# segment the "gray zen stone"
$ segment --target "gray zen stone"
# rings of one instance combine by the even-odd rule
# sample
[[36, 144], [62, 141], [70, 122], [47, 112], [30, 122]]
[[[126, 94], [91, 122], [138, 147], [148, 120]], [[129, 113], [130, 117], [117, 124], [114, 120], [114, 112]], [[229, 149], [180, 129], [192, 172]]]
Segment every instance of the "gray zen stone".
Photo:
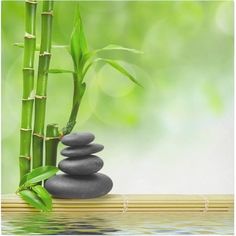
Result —
[[66, 174], [56, 175], [52, 177], [45, 182], [45, 187], [48, 191], [51, 194], [55, 197], [62, 198], [79, 198], [84, 199], [93, 198], [105, 195], [106, 194], [112, 189], [113, 184], [111, 179], [107, 176], [103, 174], [97, 173], [96, 174], [80, 176], [71, 176]]
[[71, 146], [79, 146], [86, 145], [93, 141], [95, 138], [95, 137], [92, 133], [88, 132], [79, 132], [77, 133], [73, 133], [63, 136], [63, 139], [62, 137], [61, 141], [64, 145]]
[[100, 144], [88, 144], [88, 145], [76, 147], [68, 147], [64, 149], [61, 151], [61, 155], [69, 157], [80, 157], [90, 155], [94, 153], [96, 153], [104, 149], [104, 146]]
[[88, 156], [85, 156], [78, 159], [79, 158], [73, 157], [67, 158], [59, 162], [59, 169], [66, 173], [70, 175], [87, 175], [95, 173], [99, 171], [103, 166], [103, 160], [100, 158], [96, 156], [92, 155]]

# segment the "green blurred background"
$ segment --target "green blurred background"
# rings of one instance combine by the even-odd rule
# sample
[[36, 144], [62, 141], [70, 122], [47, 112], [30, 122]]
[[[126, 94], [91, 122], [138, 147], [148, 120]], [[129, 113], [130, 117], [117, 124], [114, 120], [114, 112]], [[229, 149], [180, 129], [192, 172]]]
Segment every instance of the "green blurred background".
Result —
[[[78, 122], [74, 130], [79, 131], [90, 131], [96, 134], [96, 142], [104, 144], [105, 148], [100, 156], [104, 158], [105, 165], [102, 172], [107, 173], [114, 181], [113, 193], [233, 193], [233, 3], [228, 1], [144, 1], [90, 2], [81, 2], [81, 12], [88, 42], [91, 49], [100, 48], [108, 44], [117, 44], [142, 50], [144, 55], [132, 55], [127, 53], [109, 52], [106, 56], [124, 61], [127, 67], [143, 85], [144, 89], [138, 88], [107, 65], [98, 72], [91, 70], [87, 76], [87, 88], [79, 114]], [[22, 62], [23, 50], [12, 46], [16, 42], [23, 42], [24, 32], [24, 3], [20, 1], [2, 1], [2, 193], [10, 193], [16, 191], [19, 175], [18, 164], [22, 82]], [[72, 79], [70, 75], [50, 75], [48, 83], [47, 123], [57, 123], [62, 127], [68, 119], [72, 100]], [[53, 32], [53, 44], [68, 44], [73, 25], [75, 2], [55, 1]], [[51, 68], [72, 69], [72, 61], [65, 49], [52, 49]], [[37, 41], [40, 42], [40, 15], [42, 3], [38, 4]]]

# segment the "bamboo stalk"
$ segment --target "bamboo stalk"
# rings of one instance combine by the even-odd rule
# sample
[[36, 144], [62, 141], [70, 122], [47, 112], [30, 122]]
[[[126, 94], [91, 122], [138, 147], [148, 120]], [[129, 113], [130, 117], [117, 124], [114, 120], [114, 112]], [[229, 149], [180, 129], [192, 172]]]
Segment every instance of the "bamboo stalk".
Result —
[[79, 73], [74, 73], [73, 76], [73, 85], [74, 83], [73, 90], [73, 102], [71, 111], [69, 119], [65, 128], [63, 128], [62, 133], [63, 131], [63, 135], [69, 134], [73, 129], [76, 123], [77, 116], [82, 98], [84, 94], [85, 90], [85, 83], [82, 83], [82, 79], [80, 75], [79, 77]]
[[[206, 204], [205, 203], [197, 204], [168, 204], [164, 203], [156, 204], [150, 204], [146, 203], [142, 204], [135, 204], [129, 203], [127, 204], [129, 208], [201, 208], [206, 206]], [[61, 204], [54, 203], [53, 206], [55, 208], [62, 208], [60, 207], [69, 208], [120, 208], [124, 206], [124, 203], [114, 204], [110, 203], [104, 204], [96, 203], [98, 204], [65, 204], [61, 203]], [[29, 206], [25, 203], [18, 203], [12, 202], [14, 203], [4, 203], [3, 202], [2, 207], [10, 208], [11, 207], [25, 207]], [[227, 204], [228, 203], [218, 204], [211, 203], [207, 205], [207, 206], [211, 208], [220, 208], [231, 207], [233, 203]]]
[[[191, 208], [204, 208], [205, 206], [205, 204], [171, 204], [173, 205], [167, 204], [151, 204], [153, 205], [147, 204], [128, 204], [128, 208], [147, 208], [145, 209], [154, 208], [180, 208], [188, 209]], [[76, 209], [85, 208], [123, 208], [123, 204], [121, 203], [119, 204], [90, 204], [86, 205], [82, 204], [70, 204], [72, 205], [64, 204], [53, 204], [53, 208], [55, 209], [60, 208], [67, 208], [71, 209], [72, 208]], [[2, 208], [15, 208], [28, 207], [28, 204], [10, 203], [5, 203], [7, 204], [2, 204]], [[231, 207], [231, 204], [209, 204], [208, 207], [211, 208], [226, 208]]]
[[48, 125], [47, 126], [46, 135], [45, 146], [46, 150], [45, 157], [45, 165], [56, 166], [57, 158], [57, 150], [58, 144], [60, 140], [60, 136], [59, 129], [57, 124], [50, 124]]
[[53, 0], [43, 0], [43, 11], [41, 15], [42, 17], [41, 40], [39, 59], [38, 70], [37, 86], [35, 100], [35, 116], [33, 138], [33, 168], [42, 166], [43, 162], [43, 150], [44, 134], [45, 112], [46, 108], [47, 88], [47, 83], [48, 71], [50, 62], [51, 54], [51, 38], [52, 30], [53, 8]]
[[[151, 213], [158, 212], [221, 212], [233, 212], [233, 204], [234, 200], [232, 195], [161, 195], [112, 195], [112, 194], [104, 197], [92, 199], [53, 199], [53, 212], [100, 212], [128, 212], [132, 213], [141, 212]], [[38, 212], [28, 205], [21, 199], [17, 196], [8, 195], [2, 197], [2, 212]]]
[[[174, 195], [158, 194], [128, 194], [124, 195], [114, 194], [110, 194], [105, 196], [97, 198], [89, 199], [67, 199], [53, 198], [53, 203], [64, 204], [78, 204], [109, 203], [120, 203], [124, 201], [128, 201], [130, 203], [147, 203], [151, 204], [176, 203], [182, 204], [180, 203], [203, 203], [207, 201], [210, 203], [233, 203], [234, 201], [233, 195], [228, 194], [214, 195], [178, 195], [172, 194]], [[25, 203], [22, 199], [16, 195], [10, 194], [4, 194], [1, 199], [2, 203], [10, 202], [14, 202]]]
[[[224, 212], [229, 212], [229, 210], [225, 208], [225, 209], [219, 208], [221, 209], [209, 209], [206, 211], [204, 208], [194, 209], [172, 208], [169, 209], [165, 208], [161, 209], [157, 208], [145, 209], [147, 208], [139, 208], [133, 209], [129, 208], [128, 210], [124, 212], [123, 209], [116, 208], [112, 208], [96, 209], [95, 208], [85, 209], [80, 208], [78, 209], [73, 208], [71, 209], [65, 208], [61, 208], [59, 209], [53, 209], [52, 212], [58, 212], [62, 213], [67, 212], [93, 212], [93, 213], [98, 212], [111, 212], [109, 213], [121, 212], [125, 213], [126, 212], [140, 213], [141, 212], [145, 213], [170, 212], [179, 212], [177, 213], [185, 212], [217, 212], [215, 213]], [[33, 208], [2, 208], [2, 212], [38, 212], [38, 210]]]
[[[80, 15], [79, 6], [77, 2], [77, 4], [76, 15], [74, 28], [71, 37], [71, 54], [74, 66], [73, 81], [73, 102], [71, 111], [68, 122], [67, 122], [66, 126], [62, 129], [63, 135], [69, 134], [73, 129], [76, 123], [77, 116], [81, 101], [84, 94], [86, 88], [86, 84], [83, 81], [85, 75], [83, 73], [84, 67], [85, 65], [84, 56], [87, 51], [87, 44], [83, 28], [82, 20]], [[74, 49], [74, 39], [77, 45], [77, 42], [79, 45], [78, 44]], [[79, 35], [78, 37], [78, 33], [79, 31]], [[78, 49], [79, 46], [79, 50]]]
[[[116, 204], [122, 203], [127, 200], [130, 205], [131, 203], [138, 204], [178, 204], [201, 204], [206, 202], [207, 200], [210, 204], [214, 203], [221, 204], [225, 204], [223, 203], [232, 204], [233, 202], [233, 196], [231, 195], [222, 195], [220, 199], [209, 197], [207, 194], [204, 198], [200, 195], [198, 199], [192, 198], [192, 196], [185, 196], [184, 195], [182, 200], [178, 199], [183, 196], [175, 196], [166, 195], [162, 196], [158, 195], [155, 195], [150, 198], [150, 197], [146, 195], [141, 195], [137, 197], [139, 198], [135, 197], [138, 195], [125, 195], [125, 197], [121, 196], [123, 195], [110, 194], [109, 196], [92, 199], [63, 199], [53, 198], [53, 203], [56, 204], [72, 204], [76, 205], [81, 204], [107, 204], [105, 203]], [[13, 202], [21, 203], [25, 203], [22, 199], [17, 196], [13, 195], [3, 195], [2, 199], [2, 203], [15, 203]]]
[[21, 118], [20, 141], [20, 155], [19, 159], [20, 169], [20, 179], [26, 174], [30, 171], [31, 155], [31, 145], [32, 123], [32, 114], [34, 99], [34, 62], [36, 41], [35, 28], [36, 21], [36, 17], [37, 1], [31, 0], [30, 2], [29, 0], [25, 2], [25, 25], [24, 48], [23, 71], [23, 88], [22, 107]]

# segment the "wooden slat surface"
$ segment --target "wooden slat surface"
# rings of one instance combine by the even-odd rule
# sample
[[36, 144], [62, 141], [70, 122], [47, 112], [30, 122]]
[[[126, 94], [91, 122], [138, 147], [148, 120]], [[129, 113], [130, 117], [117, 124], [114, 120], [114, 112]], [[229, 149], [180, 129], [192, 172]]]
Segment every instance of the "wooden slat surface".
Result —
[[[53, 211], [56, 212], [223, 212], [232, 211], [234, 200], [233, 195], [154, 195], [156, 194], [148, 195], [112, 195], [112, 194], [100, 198], [90, 199], [53, 199]], [[1, 200], [3, 212], [32, 212], [37, 211], [26, 203], [19, 197], [16, 195], [3, 195]]]

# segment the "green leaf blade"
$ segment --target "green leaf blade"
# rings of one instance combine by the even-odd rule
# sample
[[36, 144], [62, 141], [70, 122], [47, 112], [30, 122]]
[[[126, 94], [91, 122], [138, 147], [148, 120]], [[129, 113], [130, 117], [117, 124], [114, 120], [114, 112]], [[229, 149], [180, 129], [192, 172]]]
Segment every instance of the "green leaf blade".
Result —
[[95, 50], [94, 52], [96, 53], [106, 51], [111, 51], [109, 50], [113, 51], [117, 50], [118, 51], [125, 51], [137, 54], [143, 54], [143, 52], [139, 50], [130, 48], [127, 48], [120, 45], [119, 45], [112, 44], [108, 45], [100, 49]]
[[55, 175], [58, 170], [58, 168], [53, 166], [42, 166], [44, 167], [39, 167], [35, 169], [34, 169], [29, 173], [28, 173], [26, 178], [25, 179], [23, 176], [22, 181], [24, 178], [25, 182], [21, 181], [22, 186], [27, 187], [49, 178], [54, 175]]
[[83, 28], [82, 21], [80, 14], [79, 7], [77, 7], [76, 12], [76, 18], [75, 23], [71, 37], [70, 49], [73, 61], [76, 69], [78, 70], [81, 65], [83, 57], [86, 53], [88, 50], [87, 44]]
[[110, 65], [115, 69], [120, 72], [120, 73], [124, 75], [128, 78], [133, 82], [141, 87], [143, 87], [128, 71], [115, 61], [113, 60], [108, 59], [104, 59], [104, 61]]
[[130, 48], [127, 48], [120, 45], [111, 44], [109, 45], [108, 45], [102, 48], [98, 49], [88, 52], [84, 55], [84, 60], [87, 61], [93, 57], [97, 54], [101, 52], [108, 51], [121, 51], [128, 52], [136, 54], [143, 54], [143, 52], [139, 50]]
[[98, 60], [97, 59], [91, 62], [83, 68], [82, 74], [82, 78], [84, 78], [86, 74], [93, 64], [95, 64]]
[[115, 69], [119, 72], [124, 75], [133, 82], [137, 85], [143, 88], [143, 86], [136, 80], [134, 76], [133, 76], [122, 66], [116, 61], [115, 60], [100, 58], [99, 58], [94, 61], [96, 62], [101, 61], [106, 63], [113, 67]]
[[45, 188], [40, 185], [37, 185], [32, 187], [33, 190], [39, 197], [46, 206], [49, 211], [53, 210], [52, 209], [52, 200], [51, 196]]
[[19, 192], [20, 197], [24, 200], [30, 205], [42, 211], [48, 211], [47, 207], [44, 204], [37, 195], [34, 191], [28, 190], [23, 190]]
[[28, 173], [24, 175], [20, 181], [19, 187], [20, 186], [22, 186], [26, 181], [29, 174], [30, 173]]

